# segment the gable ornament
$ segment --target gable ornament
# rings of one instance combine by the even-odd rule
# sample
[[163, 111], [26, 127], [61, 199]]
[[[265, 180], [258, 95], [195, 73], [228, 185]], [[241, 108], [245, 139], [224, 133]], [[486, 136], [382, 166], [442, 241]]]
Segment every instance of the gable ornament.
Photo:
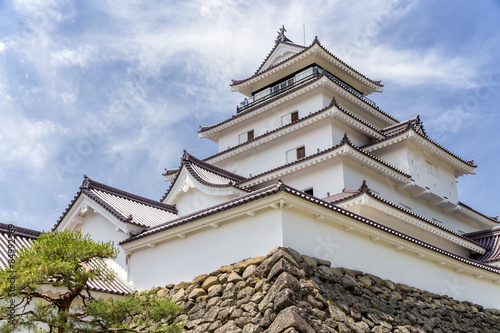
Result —
[[186, 192], [191, 188], [195, 188], [195, 186], [193, 182], [192, 181], [188, 175], [182, 185], [180, 190], [184, 192]]

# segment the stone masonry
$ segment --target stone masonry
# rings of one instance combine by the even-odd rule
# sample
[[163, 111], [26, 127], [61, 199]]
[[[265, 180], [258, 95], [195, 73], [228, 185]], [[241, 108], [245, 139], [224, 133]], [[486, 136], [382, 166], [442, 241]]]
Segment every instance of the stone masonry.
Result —
[[395, 332], [403, 333], [416, 332], [500, 332], [500, 310], [484, 309], [480, 305], [457, 301], [450, 297], [434, 294], [358, 271], [341, 268], [332, 268], [330, 262], [300, 254], [290, 248], [276, 247], [266, 256], [251, 258], [232, 265], [222, 267], [211, 273], [198, 276], [192, 281], [157, 288], [157, 294], [161, 297], [172, 297], [183, 308], [183, 314], [177, 318], [185, 323], [185, 332], [244, 333], [266, 332], [270, 333], [359, 332], [372, 332], [376, 333]]

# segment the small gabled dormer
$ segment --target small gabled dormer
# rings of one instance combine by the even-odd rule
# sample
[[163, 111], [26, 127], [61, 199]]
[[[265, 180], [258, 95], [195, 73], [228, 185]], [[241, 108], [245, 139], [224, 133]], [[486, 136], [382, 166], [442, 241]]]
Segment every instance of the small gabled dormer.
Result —
[[172, 182], [170, 188], [161, 200], [163, 203], [176, 206], [179, 216], [183, 216], [209, 207], [232, 199], [248, 192], [237, 185], [245, 179], [245, 178], [216, 167], [209, 164], [198, 159], [184, 151], [181, 161], [181, 166], [176, 169], [166, 170], [164, 176], [165, 181]]

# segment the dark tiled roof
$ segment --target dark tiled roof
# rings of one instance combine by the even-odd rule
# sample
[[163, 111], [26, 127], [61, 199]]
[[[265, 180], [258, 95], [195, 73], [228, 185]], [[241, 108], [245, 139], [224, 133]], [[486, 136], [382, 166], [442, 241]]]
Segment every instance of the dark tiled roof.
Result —
[[[393, 121], [400, 122], [398, 120], [382, 110], [377, 106], [369, 103], [365, 99], [354, 93], [349, 89], [343, 85], [336, 83], [337, 80], [323, 70], [323, 74], [318, 77], [308, 81], [294, 88], [287, 90], [273, 98], [271, 98], [264, 102], [251, 107], [247, 109], [232, 116], [232, 117], [215, 124], [207, 126], [200, 126], [199, 133], [205, 132], [249, 113], [264, 106], [282, 98], [283, 97], [307, 86], [312, 84], [322, 78], [327, 77], [330, 81], [334, 83], [339, 87], [347, 91], [358, 99], [363, 102], [370, 107], [374, 109]], [[342, 110], [364, 123], [371, 128], [376, 129], [373, 125], [369, 124], [358, 117], [354, 115], [344, 109]], [[378, 129], [375, 130], [379, 131]]]
[[425, 136], [426, 136], [426, 133], [423, 126], [423, 122], [420, 119], [419, 115], [416, 117], [385, 128], [380, 131], [387, 137], [392, 137], [397, 135], [409, 129], [410, 128], [414, 129], [415, 131]]
[[359, 148], [364, 149], [395, 137], [404, 133], [408, 132], [412, 130], [418, 135], [430, 143], [449, 154], [458, 160], [472, 167], [476, 168], [477, 167], [472, 159], [468, 161], [460, 157], [436, 142], [429, 138], [426, 134], [423, 128], [423, 124], [417, 115], [417, 117], [409, 120], [397, 125], [391, 126], [383, 130], [387, 133], [385, 138], [363, 146]]
[[[87, 283], [88, 286], [91, 291], [101, 292], [111, 294], [123, 295], [128, 294], [135, 293], [137, 290], [132, 287], [128, 282], [116, 274], [115, 277], [111, 280], [90, 279]], [[101, 261], [94, 261], [89, 262], [89, 266], [92, 268], [100, 268], [108, 272], [114, 272], [106, 264]]]
[[[326, 107], [315, 112], [311, 113], [304, 117], [296, 121], [279, 127], [266, 133], [256, 137], [252, 139], [227, 149], [208, 157], [204, 159], [206, 161], [218, 156], [222, 155], [228, 152], [249, 144], [264, 137], [268, 136], [281, 130], [289, 127], [294, 126], [304, 121], [324, 112], [330, 109], [334, 105], [338, 107], [345, 113], [353, 118], [358, 120], [358, 118], [344, 110], [345, 109], [341, 109], [335, 101], [335, 99], [332, 99], [331, 103]], [[368, 124], [365, 124], [371, 128]], [[362, 120], [359, 121], [362, 122]]]
[[250, 107], [247, 109], [232, 116], [232, 117], [215, 124], [207, 126], [200, 126], [199, 133], [207, 131], [235, 119], [247, 114], [253, 111], [282, 98], [283, 97], [292, 93], [317, 81], [324, 76], [320, 76], [297, 86], [282, 93], [273, 98], [271, 98], [260, 104]]
[[487, 252], [481, 255], [478, 255], [474, 258], [479, 261], [488, 263], [489, 262], [500, 261], [500, 227], [495, 227], [488, 229], [472, 233], [465, 234], [465, 236], [469, 237], [473, 239], [477, 242], [488, 248]]
[[469, 206], [459, 201], [458, 204], [459, 205], [473, 212], [478, 214], [487, 219], [492, 221], [493, 222], [499, 223], [499, 219], [498, 215], [496, 216], [488, 216]]
[[236, 185], [247, 179], [245, 177], [232, 173], [203, 161], [196, 158], [185, 151], [181, 159], [181, 166], [174, 170], [177, 170], [176, 175], [169, 188], [160, 201], [162, 201], [166, 198], [176, 181], [180, 173], [180, 171], [183, 167], [198, 181], [206, 186], [215, 187], [238, 187]]
[[0, 223], [0, 269], [5, 269], [9, 266], [8, 261], [10, 257], [9, 254], [9, 244], [14, 247], [14, 251], [18, 251], [25, 247], [30, 245], [32, 240], [37, 238], [41, 232], [29, 229], [23, 228], [9, 224]]
[[428, 219], [409, 210], [393, 203], [373, 193], [367, 185], [364, 179], [362, 186], [357, 189], [346, 189], [341, 193], [328, 197], [323, 200], [332, 204], [338, 204], [350, 200], [359, 196], [363, 194], [367, 194], [374, 199], [420, 220], [435, 227], [452, 234], [456, 236], [474, 244], [482, 247], [486, 249], [487, 248], [480, 243], [475, 241], [474, 240], [454, 231]]
[[2, 223], [0, 221], [0, 233], [10, 233], [11, 235], [16, 236], [35, 239], [39, 236], [41, 232], [36, 230], [20, 227], [15, 225]]
[[122, 222], [136, 225], [142, 227], [149, 227], [165, 219], [176, 217], [177, 209], [172, 205], [168, 205], [161, 202], [135, 195], [95, 181], [85, 176], [79, 191], [68, 206], [55, 225], [53, 230], [55, 230], [80, 196], [84, 194], [94, 201]]
[[257, 199], [271, 195], [281, 191], [282, 182], [278, 182], [278, 183], [238, 197], [220, 204], [179, 218], [174, 220], [168, 221], [162, 224], [152, 228], [150, 228], [139, 234], [129, 238], [121, 242], [120, 245], [127, 243], [176, 227], [199, 219], [205, 217], [239, 206], [243, 204], [257, 200]]
[[[306, 48], [302, 51], [274, 65], [268, 68], [261, 73], [257, 72], [253, 75], [245, 79], [239, 80], [232, 80], [231, 86], [237, 85], [254, 78], [273, 69], [274, 68], [279, 66], [284, 63], [293, 59], [306, 52], [310, 49], [316, 44], [324, 51], [340, 63], [348, 68], [360, 76], [372, 83], [378, 86], [383, 87], [380, 81], [375, 81], [369, 78], [362, 74], [334, 55], [321, 45], [316, 35], [314, 40], [310, 46]], [[266, 59], [271, 55], [274, 50], [274, 47], [273, 49]], [[263, 63], [260, 67], [262, 67]]]
[[347, 145], [362, 154], [368, 157], [373, 160], [374, 160], [387, 167], [398, 173], [399, 173], [408, 178], [411, 178], [411, 175], [407, 174], [386, 162], [362, 150], [358, 147], [351, 143], [351, 142], [348, 138], [346, 132], [343, 138], [339, 144], [337, 145], [319, 152], [302, 158], [297, 160], [275, 168], [251, 177], [246, 180], [247, 181], [262, 177], [262, 176], [273, 172], [302, 162], [333, 151], [345, 145]]
[[500, 269], [477, 261], [472, 259], [460, 256], [427, 243], [388, 227], [331, 204], [290, 187], [279, 181], [277, 183], [237, 198], [192, 214], [149, 229], [144, 232], [123, 241], [119, 244], [125, 244], [182, 225], [237, 207], [256, 200], [282, 192], [287, 193], [350, 218], [384, 232], [404, 240], [428, 249], [466, 264], [495, 273], [500, 274]]
[[[42, 233], [38, 231], [0, 223], [0, 269], [7, 269], [9, 257], [7, 250], [9, 244], [13, 244], [16, 253], [22, 249], [31, 246], [33, 240], [34, 240]], [[96, 279], [88, 281], [87, 285], [89, 290], [99, 292], [121, 295], [132, 293], [136, 291], [136, 290], [120, 277], [116, 276], [112, 281], [107, 281]], [[107, 271], [112, 272], [112, 270], [103, 263], [96, 261], [92, 261], [89, 265], [92, 267], [100, 267]]]
[[175, 168], [177, 169], [165, 169], [165, 173], [163, 173], [163, 177], [164, 176], [170, 175], [177, 174], [177, 173], [179, 170], [179, 168]]

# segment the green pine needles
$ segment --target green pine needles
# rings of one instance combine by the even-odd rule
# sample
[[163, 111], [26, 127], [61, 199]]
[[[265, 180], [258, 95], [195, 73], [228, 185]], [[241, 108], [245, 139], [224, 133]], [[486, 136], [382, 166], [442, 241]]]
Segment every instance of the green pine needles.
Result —
[[183, 325], [174, 320], [180, 313], [180, 308], [169, 298], [158, 298], [154, 291], [133, 294], [120, 297], [95, 299], [87, 284], [88, 280], [112, 281], [116, 276], [101, 263], [106, 259], [115, 258], [118, 253], [112, 242], [95, 242], [90, 237], [79, 232], [57, 231], [52, 233], [42, 233], [31, 245], [20, 250], [8, 269], [0, 271], [0, 319], [4, 320], [0, 328], [0, 333], [15, 332], [139, 332], [164, 332], [173, 333], [182, 332]]

